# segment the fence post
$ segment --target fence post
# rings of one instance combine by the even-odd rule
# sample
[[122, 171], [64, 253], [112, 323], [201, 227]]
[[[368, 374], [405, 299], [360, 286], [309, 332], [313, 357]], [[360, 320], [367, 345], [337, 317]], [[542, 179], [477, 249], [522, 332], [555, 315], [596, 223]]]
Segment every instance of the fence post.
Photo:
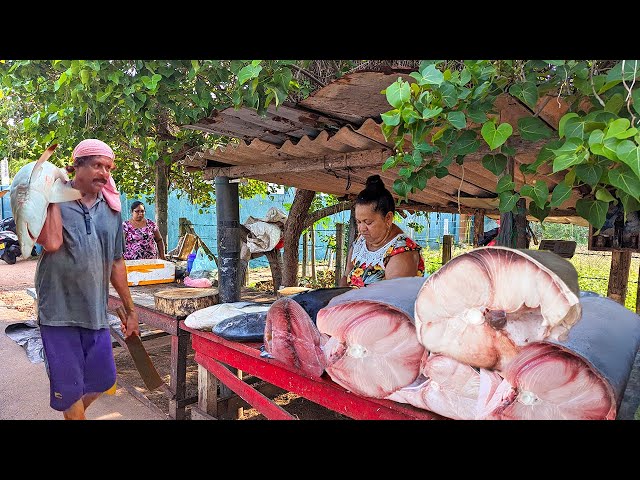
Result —
[[631, 258], [631, 251], [625, 251], [613, 250], [612, 254], [610, 272], [609, 276], [607, 296], [624, 306], [626, 299], [628, 281]]
[[335, 274], [334, 285], [338, 286], [342, 276], [343, 254], [343, 223], [336, 223], [336, 253]]
[[442, 261], [442, 265], [445, 265], [451, 259], [452, 255], [453, 235], [443, 235], [443, 244]]

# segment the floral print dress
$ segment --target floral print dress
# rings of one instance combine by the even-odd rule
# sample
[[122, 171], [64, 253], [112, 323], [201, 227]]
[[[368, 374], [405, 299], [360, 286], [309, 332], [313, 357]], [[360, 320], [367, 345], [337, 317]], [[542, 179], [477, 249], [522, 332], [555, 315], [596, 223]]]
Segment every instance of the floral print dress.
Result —
[[153, 221], [146, 219], [146, 226], [139, 228], [134, 227], [129, 220], [123, 221], [123, 235], [125, 240], [124, 259], [128, 260], [149, 259], [158, 258], [157, 246], [154, 237], [154, 232], [157, 227]]
[[[389, 242], [376, 251], [369, 251], [366, 245], [364, 237], [360, 236], [353, 244], [352, 257], [353, 267], [347, 278], [347, 285], [355, 287], [363, 287], [369, 284], [383, 280], [385, 277], [385, 267], [391, 257], [400, 253], [408, 251], [416, 251], [420, 252], [421, 248], [418, 244], [401, 232]], [[416, 276], [423, 276], [424, 272], [424, 260], [421, 255], [417, 267]]]

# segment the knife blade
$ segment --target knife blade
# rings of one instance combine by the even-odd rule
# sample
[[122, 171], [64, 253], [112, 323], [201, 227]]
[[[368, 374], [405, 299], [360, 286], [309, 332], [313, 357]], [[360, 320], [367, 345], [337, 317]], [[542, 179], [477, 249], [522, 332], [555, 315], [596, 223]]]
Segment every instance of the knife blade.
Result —
[[[149, 356], [139, 336], [135, 334], [125, 338], [125, 343], [133, 360], [135, 365], [143, 380], [147, 389], [154, 390], [163, 385], [166, 385], [158, 373]], [[121, 305], [115, 310], [122, 323], [126, 325], [126, 313], [123, 307]]]

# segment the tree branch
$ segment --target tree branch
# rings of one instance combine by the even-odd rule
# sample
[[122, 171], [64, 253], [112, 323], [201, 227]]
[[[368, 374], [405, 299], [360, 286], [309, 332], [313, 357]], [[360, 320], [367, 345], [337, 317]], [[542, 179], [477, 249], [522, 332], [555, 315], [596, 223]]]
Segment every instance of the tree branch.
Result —
[[303, 228], [308, 228], [316, 222], [327, 216], [332, 215], [339, 212], [350, 209], [353, 204], [353, 201], [344, 201], [315, 211], [308, 214], [307, 218], [303, 225]]
[[318, 84], [319, 86], [324, 87], [326, 84], [320, 80], [311, 73], [303, 68], [296, 65], [291, 65], [291, 67], [295, 69], [299, 72], [303, 74]]

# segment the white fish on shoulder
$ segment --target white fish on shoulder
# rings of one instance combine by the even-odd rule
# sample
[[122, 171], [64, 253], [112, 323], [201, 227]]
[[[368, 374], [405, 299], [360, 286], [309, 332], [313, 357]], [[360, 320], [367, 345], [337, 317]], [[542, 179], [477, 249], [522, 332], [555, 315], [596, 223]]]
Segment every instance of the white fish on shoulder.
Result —
[[47, 161], [58, 145], [54, 144], [45, 150], [38, 160], [24, 165], [16, 174], [11, 184], [10, 193], [10, 203], [16, 226], [16, 232], [18, 236], [23, 257], [28, 257], [41, 232], [45, 222], [49, 204], [76, 200], [81, 198], [81, 192], [72, 188], [66, 171]]

